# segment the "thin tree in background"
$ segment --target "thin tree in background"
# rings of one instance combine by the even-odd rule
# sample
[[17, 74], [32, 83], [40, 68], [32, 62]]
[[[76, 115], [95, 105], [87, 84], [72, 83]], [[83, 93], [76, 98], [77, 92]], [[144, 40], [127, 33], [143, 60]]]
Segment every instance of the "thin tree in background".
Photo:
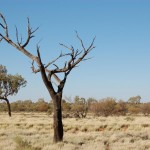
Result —
[[[85, 58], [94, 47], [94, 43], [95, 37], [92, 41], [88, 48], [85, 47], [83, 42], [81, 38], [79, 36], [77, 32], [76, 31], [76, 35], [82, 47], [82, 50], [77, 50], [72, 46], [70, 47], [63, 44], [59, 44], [69, 50], [69, 52], [67, 53], [61, 53], [58, 57], [44, 65], [40, 54], [40, 48], [38, 45], [36, 46], [37, 52], [37, 56], [36, 56], [29, 52], [26, 48], [29, 43], [34, 36], [33, 34], [39, 29], [37, 27], [34, 31], [30, 25], [30, 21], [28, 17], [27, 19], [27, 23], [28, 21], [27, 28], [27, 37], [25, 41], [23, 42], [22, 38], [19, 38], [18, 34], [18, 30], [16, 26], [16, 41], [18, 42], [14, 42], [14, 40], [10, 38], [9, 33], [8, 26], [4, 16], [1, 13], [0, 15], [2, 22], [0, 25], [4, 32], [0, 34], [0, 41], [6, 41], [6, 42], [14, 47], [32, 60], [32, 67], [31, 67], [33, 72], [36, 73], [40, 72], [43, 81], [53, 101], [54, 113], [54, 141], [55, 143], [63, 140], [63, 134], [62, 113], [62, 109], [61, 104], [63, 91], [67, 78], [69, 74], [72, 70], [74, 68], [81, 62], [86, 60], [89, 58]], [[56, 63], [56, 61], [64, 57], [68, 57], [64, 63], [63, 67], [60, 68]], [[52, 80], [52, 76], [57, 81], [57, 85], [56, 84], [54, 85]], [[50, 65], [51, 66], [54, 65], [55, 67], [54, 69], [50, 69]], [[57, 76], [59, 75], [57, 74], [62, 74], [61, 78]], [[34, 64], [36, 63], [37, 67]], [[53, 87], [57, 86], [57, 88]]]
[[20, 88], [26, 86], [26, 82], [24, 78], [20, 75], [16, 74], [18, 75], [13, 75], [7, 74], [7, 70], [5, 66], [0, 65], [0, 100], [5, 100], [7, 104], [8, 108], [8, 113], [10, 117], [11, 115], [11, 109], [10, 104], [8, 98], [8, 96], [11, 96], [17, 94]]

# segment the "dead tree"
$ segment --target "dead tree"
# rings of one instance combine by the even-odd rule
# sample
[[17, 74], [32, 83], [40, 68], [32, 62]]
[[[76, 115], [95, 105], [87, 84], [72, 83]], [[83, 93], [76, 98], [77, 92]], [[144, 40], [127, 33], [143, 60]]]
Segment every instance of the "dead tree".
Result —
[[[32, 60], [32, 69], [33, 73], [37, 73], [40, 72], [43, 81], [53, 101], [54, 111], [54, 124], [53, 122], [54, 130], [54, 141], [55, 143], [63, 140], [63, 133], [62, 114], [62, 110], [61, 105], [63, 90], [68, 76], [72, 69], [76, 67], [79, 63], [88, 59], [89, 58], [85, 58], [90, 51], [96, 47], [94, 47], [94, 43], [95, 37], [92, 41], [88, 48], [85, 48], [84, 44], [82, 40], [79, 36], [77, 32], [76, 33], [78, 40], [79, 40], [82, 47], [82, 50], [75, 50], [73, 46], [69, 47], [63, 44], [59, 44], [69, 50], [69, 52], [67, 53], [62, 53], [55, 59], [49, 62], [45, 65], [43, 64], [42, 59], [40, 53], [40, 48], [38, 45], [36, 46], [37, 50], [37, 56], [34, 55], [27, 50], [26, 47], [34, 36], [33, 34], [39, 29], [37, 27], [34, 31], [30, 25], [30, 21], [28, 17], [27, 20], [28, 23], [27, 26], [27, 35], [28, 35], [24, 43], [21, 37], [20, 39], [19, 39], [17, 26], [16, 29], [16, 42], [10, 38], [9, 33], [8, 26], [5, 17], [0, 12], [0, 15], [2, 22], [0, 25], [4, 32], [0, 34], [0, 41], [6, 41], [6, 42], [14, 47]], [[68, 55], [69, 59], [69, 60], [65, 62], [63, 67], [61, 68], [57, 65], [55, 64], [57, 60], [63, 57]], [[53, 76], [57, 83], [57, 89], [55, 88], [54, 90], [54, 86], [52, 80], [51, 80]], [[63, 79], [60, 79], [57, 75], [61, 73], [63, 74]], [[55, 69], [49, 69], [51, 65], [55, 65]], [[35, 67], [34, 63], [36, 63], [37, 67]]]

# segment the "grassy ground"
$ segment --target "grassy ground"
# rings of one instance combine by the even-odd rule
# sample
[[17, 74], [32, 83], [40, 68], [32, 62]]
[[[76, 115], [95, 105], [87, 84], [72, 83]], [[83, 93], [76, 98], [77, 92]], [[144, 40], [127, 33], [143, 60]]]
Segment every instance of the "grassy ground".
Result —
[[0, 150], [150, 150], [150, 117], [139, 116], [111, 117], [96, 117], [96, 118], [89, 116], [85, 119], [81, 119], [69, 118], [63, 119], [64, 129], [64, 140], [62, 143], [54, 144], [52, 143], [53, 139], [53, 129], [52, 120], [53, 122], [52, 116], [49, 116], [43, 113], [37, 114], [39, 113], [13, 113], [11, 118], [8, 117], [8, 115], [3, 113], [4, 114], [0, 114]]

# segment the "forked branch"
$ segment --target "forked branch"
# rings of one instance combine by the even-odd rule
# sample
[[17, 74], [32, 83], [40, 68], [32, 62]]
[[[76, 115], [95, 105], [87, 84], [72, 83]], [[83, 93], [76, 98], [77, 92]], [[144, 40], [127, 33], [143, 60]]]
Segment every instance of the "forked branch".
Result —
[[19, 43], [18, 31], [16, 27], [16, 33], [17, 43], [15, 43], [11, 38], [10, 39], [8, 35], [9, 35], [7, 23], [4, 16], [0, 13], [0, 18], [2, 19], [3, 23], [2, 22], [0, 26], [4, 29], [4, 34], [0, 33], [0, 41], [4, 40], [8, 43], [14, 47], [18, 50], [25, 54], [26, 56], [35, 61], [36, 61], [37, 64], [39, 64], [37, 57], [35, 56], [25, 49], [25, 46], [29, 43], [30, 39], [34, 36], [32, 35], [38, 28], [37, 29], [32, 31], [32, 28], [30, 28], [30, 24], [28, 21], [28, 30], [30, 30], [28, 33], [28, 37], [25, 43], [26, 44], [21, 45], [21, 40]]
[[67, 67], [65, 64], [65, 67], [60, 69], [58, 68], [52, 71], [55, 73], [68, 72], [68, 71], [73, 69], [73, 68], [77, 66], [77, 64], [78, 64], [82, 61], [84, 61], [92, 58], [85, 58], [90, 51], [95, 48], [94, 43], [96, 37], [94, 37], [89, 47], [86, 49], [82, 40], [77, 33], [77, 38], [79, 39], [83, 49], [83, 52], [82, 50], [80, 51], [77, 49], [76, 51], [73, 46], [69, 47], [63, 44], [59, 44], [62, 46], [66, 48], [67, 48], [67, 49], [72, 51], [73, 52], [69, 54], [70, 58], [70, 60], [68, 62]]
[[[87, 49], [85, 46], [77, 31], [76, 32], [77, 39], [78, 39], [82, 47], [82, 50], [74, 50], [76, 49], [72, 46], [70, 46], [70, 47], [63, 44], [59, 44], [69, 50], [71, 52], [63, 54], [61, 51], [61, 53], [58, 57], [53, 60], [49, 62], [45, 65], [43, 65], [40, 54], [39, 47], [38, 45], [37, 48], [37, 55], [39, 56], [36, 56], [32, 54], [27, 50], [25, 48], [30, 42], [30, 40], [35, 36], [33, 35], [39, 28], [39, 27], [34, 30], [32, 28], [30, 25], [30, 21], [28, 17], [27, 20], [27, 24], [28, 22], [27, 29], [27, 37], [23, 45], [22, 38], [22, 36], [19, 40], [19, 36], [17, 26], [16, 29], [16, 36], [17, 42], [15, 43], [10, 37], [9, 39], [8, 28], [7, 23], [4, 16], [0, 13], [0, 18], [2, 19], [2, 23], [0, 23], [0, 27], [4, 30], [4, 36], [1, 32], [0, 35], [0, 41], [4, 40], [14, 47], [18, 50], [20, 51], [32, 60], [32, 65], [31, 67], [33, 72], [36, 73], [41, 72], [42, 77], [44, 82], [47, 87], [51, 87], [50, 88], [53, 92], [54, 90], [52, 86], [51, 77], [53, 76], [58, 83], [59, 84], [58, 86], [59, 90], [62, 90], [66, 81], [68, 75], [71, 71], [74, 68], [82, 61], [84, 61], [89, 59], [91, 58], [86, 58], [87, 54], [93, 49], [96, 47], [94, 46], [95, 36], [93, 39], [89, 47]], [[59, 67], [56, 63], [56, 61], [64, 57], [67, 56], [70, 58], [65, 62], [63, 67]], [[58, 73], [64, 73], [64, 77], [62, 80], [56, 75]], [[38, 67], [39, 68], [35, 69], [34, 64], [35, 61]], [[56, 67], [54, 69], [50, 69], [50, 66], [53, 65]]]
[[[0, 23], [0, 25], [5, 31], [5, 36], [8, 37], [9, 36], [8, 33], [8, 28], [7, 23], [4, 16], [0, 13], [0, 18], [2, 19], [3, 23], [4, 24]], [[2, 36], [1, 33], [0, 36]]]
[[38, 27], [34, 30], [33, 31], [31, 27], [30, 26], [30, 22], [29, 18], [27, 18], [28, 22], [28, 36], [26, 40], [26, 42], [21, 46], [24, 48], [29, 44], [30, 40], [34, 37], [33, 33], [34, 33], [40, 28]]

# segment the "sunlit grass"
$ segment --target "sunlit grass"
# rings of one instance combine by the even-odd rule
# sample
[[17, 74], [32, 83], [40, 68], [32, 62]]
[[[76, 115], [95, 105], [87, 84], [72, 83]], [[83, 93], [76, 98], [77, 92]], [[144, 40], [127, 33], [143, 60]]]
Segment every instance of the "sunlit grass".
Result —
[[7, 116], [7, 114], [2, 113], [0, 116], [0, 150], [51, 150], [104, 150], [108, 149], [115, 150], [127, 150], [131, 149], [142, 150], [140, 149], [146, 150], [150, 149], [150, 117], [141, 116], [137, 116], [111, 117], [98, 117], [86, 116], [88, 117], [83, 119], [67, 118], [63, 119], [64, 131], [64, 141], [60, 143], [56, 144], [52, 144], [53, 138], [53, 120], [52, 116], [49, 116], [43, 113], [17, 113], [13, 114], [11, 118]]

